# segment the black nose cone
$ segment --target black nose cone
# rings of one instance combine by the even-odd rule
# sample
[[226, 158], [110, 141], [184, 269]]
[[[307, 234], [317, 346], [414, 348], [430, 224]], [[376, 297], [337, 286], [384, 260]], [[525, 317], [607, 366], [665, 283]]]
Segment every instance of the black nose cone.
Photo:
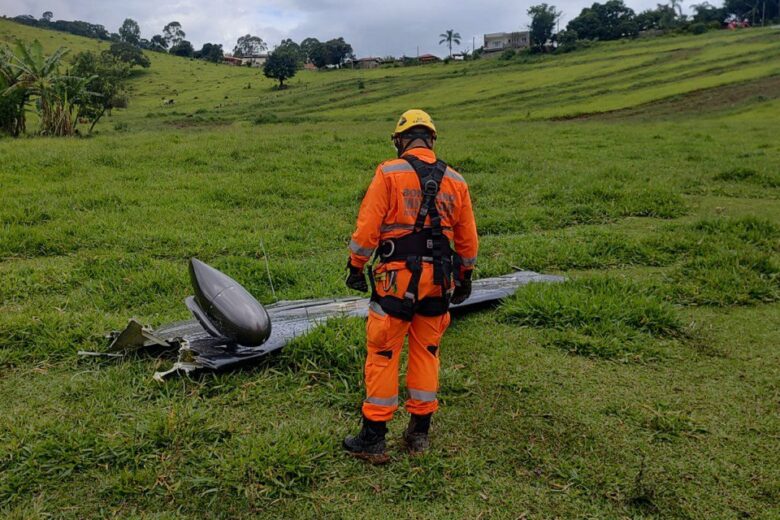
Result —
[[271, 323], [267, 311], [254, 297], [232, 278], [192, 257], [189, 266], [189, 272], [197, 303], [220, 334], [227, 338], [245, 346], [259, 346], [267, 340], [271, 332]]

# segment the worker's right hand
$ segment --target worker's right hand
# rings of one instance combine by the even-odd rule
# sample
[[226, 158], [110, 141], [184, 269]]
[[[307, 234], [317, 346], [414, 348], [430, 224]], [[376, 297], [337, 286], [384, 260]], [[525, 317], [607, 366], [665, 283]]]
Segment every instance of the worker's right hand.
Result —
[[348, 261], [347, 268], [349, 272], [346, 279], [346, 284], [348, 288], [361, 292], [368, 292], [368, 285], [362, 268], [358, 268], [351, 265], [351, 262]]
[[468, 270], [461, 274], [460, 279], [456, 279], [454, 292], [450, 301], [453, 304], [458, 305], [464, 302], [471, 295], [472, 289], [472, 270]]

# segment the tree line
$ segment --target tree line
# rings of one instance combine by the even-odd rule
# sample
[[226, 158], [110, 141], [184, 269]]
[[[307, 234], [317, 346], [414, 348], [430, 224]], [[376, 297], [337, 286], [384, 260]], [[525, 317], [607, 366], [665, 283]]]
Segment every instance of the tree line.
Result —
[[666, 4], [657, 4], [655, 8], [636, 13], [621, 0], [608, 0], [604, 3], [596, 2], [582, 10], [579, 15], [569, 21], [565, 29], [556, 33], [555, 27], [562, 13], [554, 6], [544, 3], [528, 8], [528, 14], [531, 18], [530, 30], [531, 48], [533, 52], [544, 52], [553, 48], [563, 52], [569, 51], [590, 41], [605, 41], [637, 37], [642, 31], [680, 31], [698, 34], [720, 27], [731, 20], [747, 21], [753, 25], [780, 18], [780, 1], [771, 3], [760, 0], [725, 0], [724, 5], [718, 8], [706, 1], [692, 5], [693, 17], [682, 13], [682, 0], [671, 0]]

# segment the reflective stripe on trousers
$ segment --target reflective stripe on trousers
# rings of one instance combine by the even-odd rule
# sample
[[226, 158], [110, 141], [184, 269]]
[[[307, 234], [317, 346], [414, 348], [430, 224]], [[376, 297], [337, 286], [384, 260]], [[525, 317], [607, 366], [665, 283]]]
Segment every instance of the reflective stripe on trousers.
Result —
[[436, 400], [437, 396], [437, 392], [431, 391], [426, 391], [410, 388], [408, 388], [409, 397], [412, 399], [423, 402], [432, 402]]
[[374, 397], [367, 397], [364, 402], [381, 406], [398, 406], [398, 396], [396, 395], [391, 397], [386, 398]]

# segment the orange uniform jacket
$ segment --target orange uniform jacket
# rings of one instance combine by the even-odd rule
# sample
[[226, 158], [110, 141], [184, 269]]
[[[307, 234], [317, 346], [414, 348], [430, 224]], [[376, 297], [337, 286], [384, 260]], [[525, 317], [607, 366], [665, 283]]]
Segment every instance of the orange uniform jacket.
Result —
[[[402, 159], [393, 159], [379, 165], [361, 205], [357, 221], [357, 227], [350, 242], [351, 264], [361, 269], [384, 239], [401, 237], [413, 231], [422, 200], [422, 196], [419, 179], [415, 171], [408, 162]], [[444, 233], [454, 246], [456, 254], [461, 257], [462, 270], [471, 270], [475, 266], [478, 250], [478, 238], [468, 186], [463, 177], [448, 166], [436, 201]], [[437, 160], [434, 151], [424, 148], [415, 148], [406, 152], [429, 164]], [[431, 226], [429, 216], [425, 227]]]

